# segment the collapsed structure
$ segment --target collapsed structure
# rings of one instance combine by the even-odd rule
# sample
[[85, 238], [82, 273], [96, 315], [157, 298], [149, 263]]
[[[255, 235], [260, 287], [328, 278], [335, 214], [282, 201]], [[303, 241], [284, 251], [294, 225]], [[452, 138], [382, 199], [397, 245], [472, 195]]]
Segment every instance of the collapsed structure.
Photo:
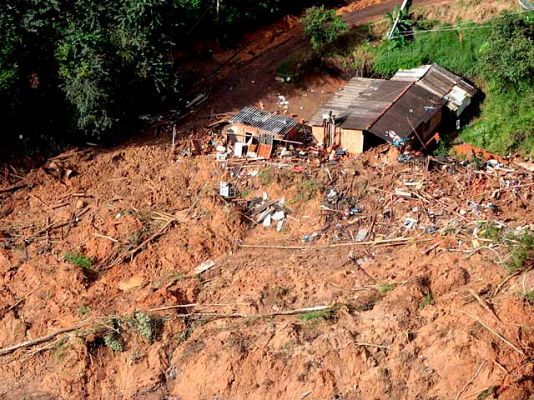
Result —
[[351, 153], [361, 153], [377, 137], [397, 147], [409, 144], [425, 148], [437, 137], [436, 131], [442, 121], [443, 113], [449, 111], [456, 119], [470, 103], [472, 98], [476, 93], [476, 89], [460, 77], [435, 64], [431, 64], [408, 70], [399, 70], [391, 80], [360, 78], [353, 78], [320, 109], [312, 118], [310, 122], [314, 139], [318, 144], [326, 148], [341, 147]]
[[230, 125], [225, 132], [228, 138], [228, 143], [232, 144], [234, 148], [234, 154], [237, 156], [254, 156], [269, 159], [271, 156], [275, 141], [288, 142], [293, 142], [297, 137], [297, 129], [298, 123], [293, 119], [283, 115], [272, 114], [254, 107], [244, 107], [240, 112], [230, 119]]

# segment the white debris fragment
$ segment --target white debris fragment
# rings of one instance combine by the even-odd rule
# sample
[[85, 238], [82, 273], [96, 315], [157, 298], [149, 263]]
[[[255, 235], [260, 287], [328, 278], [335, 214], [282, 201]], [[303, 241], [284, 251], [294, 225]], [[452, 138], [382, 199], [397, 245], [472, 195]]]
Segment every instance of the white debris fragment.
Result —
[[197, 266], [194, 270], [194, 274], [197, 275], [198, 275], [210, 269], [214, 266], [215, 266], [215, 262], [211, 259], [204, 262]]

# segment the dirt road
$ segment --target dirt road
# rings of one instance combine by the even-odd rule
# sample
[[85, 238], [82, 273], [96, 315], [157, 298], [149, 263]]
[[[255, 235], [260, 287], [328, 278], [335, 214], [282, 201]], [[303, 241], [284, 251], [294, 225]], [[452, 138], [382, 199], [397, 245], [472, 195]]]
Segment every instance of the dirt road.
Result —
[[[303, 50], [308, 46], [308, 42], [298, 24], [285, 33], [286, 39], [280, 43], [263, 51], [253, 58], [243, 63], [237, 57], [226, 64], [218, 66], [215, 73], [220, 79], [217, 83], [209, 82], [213, 87], [208, 104], [216, 113], [224, 113], [256, 102], [270, 92], [278, 92], [279, 86], [274, 79], [277, 68], [283, 63]], [[398, 0], [386, 0], [369, 6], [370, 1], [355, 3], [350, 10], [342, 16], [352, 28], [381, 18], [396, 5], [400, 5], [402, 1]], [[447, 3], [443, 0], [415, 0], [413, 6]], [[244, 50], [238, 48], [238, 52]]]

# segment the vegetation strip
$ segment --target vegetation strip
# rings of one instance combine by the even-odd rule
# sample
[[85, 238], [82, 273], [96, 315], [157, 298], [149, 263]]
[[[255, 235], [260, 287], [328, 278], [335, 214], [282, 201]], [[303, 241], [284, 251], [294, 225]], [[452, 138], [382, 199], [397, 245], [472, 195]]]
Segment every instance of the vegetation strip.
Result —
[[[83, 321], [73, 326], [61, 329], [41, 337], [19, 343], [0, 349], [0, 356], [9, 354], [19, 349], [34, 346], [52, 340], [57, 336], [84, 328], [103, 320], [117, 318], [117, 316], [104, 316], [89, 320]], [[272, 313], [258, 315], [238, 314], [226, 314], [194, 312], [187, 314], [179, 314], [176, 316], [181, 318], [190, 317], [196, 315], [219, 318], [247, 318], [251, 317], [258, 318], [266, 318], [278, 316], [283, 316], [300, 314], [319, 311], [327, 311], [334, 310], [336, 306], [328, 306], [323, 305], [292, 310], [281, 311]], [[191, 303], [184, 305], [178, 305], [147, 310], [147, 312], [152, 312], [174, 308], [185, 308], [193, 306]], [[200, 303], [195, 306], [202, 306]], [[137, 311], [134, 315], [139, 314]], [[205, 305], [210, 307], [210, 304]]]

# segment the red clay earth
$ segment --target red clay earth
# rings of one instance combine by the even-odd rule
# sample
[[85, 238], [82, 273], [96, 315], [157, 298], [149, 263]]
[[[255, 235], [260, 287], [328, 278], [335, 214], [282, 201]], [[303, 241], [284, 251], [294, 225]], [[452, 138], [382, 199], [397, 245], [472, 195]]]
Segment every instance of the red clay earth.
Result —
[[[220, 179], [233, 179], [210, 156], [178, 157], [187, 140], [180, 139], [176, 153], [171, 153], [169, 136], [138, 137], [114, 148], [67, 153], [37, 169], [26, 172], [4, 170], [0, 189], [24, 183], [24, 188], [0, 194], [0, 349], [83, 323], [81, 328], [0, 356], [0, 399], [7, 399], [311, 399], [529, 399], [533, 392], [534, 312], [524, 293], [534, 288], [534, 274], [527, 261], [524, 272], [512, 276], [506, 266], [507, 246], [488, 249], [488, 239], [474, 235], [476, 220], [501, 222], [508, 230], [533, 224], [533, 174], [511, 165], [512, 172], [443, 167], [432, 170], [395, 163], [395, 158], [379, 149], [336, 165], [318, 167], [314, 162], [301, 162], [303, 172], [266, 165], [255, 166], [260, 176], [235, 180], [246, 199], [267, 192], [271, 199], [285, 198], [293, 212], [281, 232], [251, 225], [237, 203], [226, 203], [217, 194]], [[184, 138], [191, 133], [203, 134], [211, 113], [227, 113], [245, 104], [261, 103], [274, 111], [278, 92], [290, 99], [290, 112], [306, 120], [342, 81], [323, 75], [307, 79], [297, 88], [274, 81], [276, 68], [294, 48], [305, 44], [297, 31], [292, 37], [222, 74], [203, 109], [178, 128]], [[302, 244], [303, 237], [324, 228], [327, 219], [319, 208], [323, 195], [331, 186], [357, 198], [365, 212], [348, 221], [334, 221], [316, 243]], [[424, 222], [431, 207], [455, 223], [431, 234], [403, 229], [402, 222], [407, 215]], [[323, 247], [348, 240], [372, 224], [371, 241], [406, 236], [426, 240], [395, 245]], [[420, 197], [400, 198], [393, 193], [408, 177], [424, 183]], [[320, 305], [333, 306], [332, 312], [289, 316], [267, 316], [276, 312]], [[150, 341], [132, 317], [137, 310], [162, 320], [152, 328]], [[387, 3], [350, 14], [357, 20], [381, 16]], [[68, 252], [93, 258], [93, 265], [87, 270], [64, 259]], [[239, 243], [314, 247], [306, 250], [241, 248]], [[211, 258], [217, 264], [199, 277], [193, 274], [194, 267]], [[494, 203], [498, 211], [470, 209], [467, 202], [473, 200], [480, 204]], [[114, 351], [105, 338], [119, 335], [123, 351]], [[198, 302], [196, 307], [160, 309]], [[351, 249], [361, 266], [347, 258]]]

